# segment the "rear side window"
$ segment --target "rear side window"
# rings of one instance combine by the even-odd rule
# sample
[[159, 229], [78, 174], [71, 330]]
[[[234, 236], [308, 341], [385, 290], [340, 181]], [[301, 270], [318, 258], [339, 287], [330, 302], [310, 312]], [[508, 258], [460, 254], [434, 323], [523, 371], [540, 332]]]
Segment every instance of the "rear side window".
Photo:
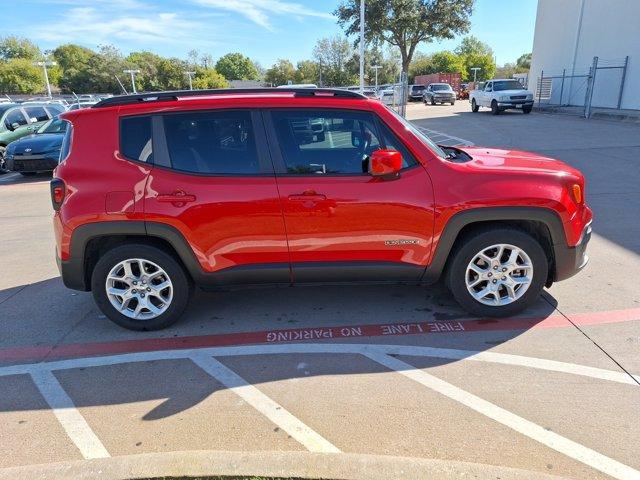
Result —
[[219, 111], [217, 112], [192, 112], [180, 114], [164, 115], [164, 127], [168, 150], [173, 169], [186, 172], [205, 174], [260, 174], [259, 159], [250, 111]]
[[132, 160], [151, 163], [153, 161], [151, 117], [146, 116], [142, 117], [125, 117], [121, 119], [120, 132], [120, 151], [123, 156]]
[[27, 120], [20, 109], [16, 109], [9, 112], [8, 113], [5, 119], [5, 124], [7, 128], [12, 128], [13, 125], [22, 126], [27, 124]]
[[61, 148], [60, 159], [61, 164], [68, 156], [70, 152], [71, 147], [72, 135], [72, 126], [69, 122], [63, 121], [66, 129]]
[[24, 107], [28, 117], [31, 119], [35, 118], [36, 122], [40, 122], [49, 120], [49, 116], [44, 108], [39, 106], [37, 107]]

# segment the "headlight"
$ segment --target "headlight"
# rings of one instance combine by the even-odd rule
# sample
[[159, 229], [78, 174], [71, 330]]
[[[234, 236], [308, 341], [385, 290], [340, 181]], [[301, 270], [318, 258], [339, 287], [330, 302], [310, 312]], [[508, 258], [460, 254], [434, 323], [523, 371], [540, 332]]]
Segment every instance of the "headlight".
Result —
[[533, 94], [527, 94], [527, 100], [533, 100]]
[[500, 96], [500, 101], [507, 101], [509, 100], [509, 96], [503, 95], [504, 96]]

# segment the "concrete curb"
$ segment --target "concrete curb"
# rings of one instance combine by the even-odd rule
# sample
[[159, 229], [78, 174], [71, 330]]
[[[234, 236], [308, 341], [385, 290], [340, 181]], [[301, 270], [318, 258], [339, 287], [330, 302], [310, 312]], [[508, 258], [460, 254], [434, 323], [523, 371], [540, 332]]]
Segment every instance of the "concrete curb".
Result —
[[54, 480], [92, 480], [97, 479], [122, 480], [171, 477], [234, 476], [294, 477], [307, 479], [364, 480], [418, 480], [422, 479], [457, 480], [461, 478], [515, 480], [531, 479], [542, 480], [558, 480], [564, 478], [543, 473], [513, 468], [446, 460], [344, 453], [330, 454], [303, 452], [246, 452], [224, 451], [187, 451], [183, 452], [150, 453], [89, 460], [71, 461], [56, 463], [0, 469], [0, 480], [35, 480], [39, 479]]

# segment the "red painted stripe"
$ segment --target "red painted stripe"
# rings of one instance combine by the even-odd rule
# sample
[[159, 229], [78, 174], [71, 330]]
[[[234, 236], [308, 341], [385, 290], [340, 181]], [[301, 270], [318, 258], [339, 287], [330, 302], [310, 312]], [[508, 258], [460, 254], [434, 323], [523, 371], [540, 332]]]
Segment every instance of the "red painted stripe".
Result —
[[[0, 361], [10, 362], [21, 361], [36, 361], [89, 356], [108, 355], [148, 351], [256, 344], [311, 341], [341, 338], [376, 337], [399, 335], [430, 334], [510, 330], [527, 330], [531, 329], [568, 327], [572, 325], [562, 315], [555, 315], [543, 318], [481, 319], [462, 319], [456, 320], [327, 327], [289, 329], [196, 336], [69, 344], [54, 346], [13, 347], [0, 350]], [[640, 320], [640, 308], [627, 310], [587, 313], [571, 315], [571, 320], [580, 325], [596, 325], [636, 320]]]

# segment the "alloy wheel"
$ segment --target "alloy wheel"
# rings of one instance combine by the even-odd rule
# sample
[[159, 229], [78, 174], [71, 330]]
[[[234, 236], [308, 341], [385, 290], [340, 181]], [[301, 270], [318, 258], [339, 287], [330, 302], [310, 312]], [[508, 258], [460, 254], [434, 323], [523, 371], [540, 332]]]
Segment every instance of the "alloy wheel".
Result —
[[465, 274], [465, 282], [468, 291], [475, 300], [485, 305], [492, 306], [503, 306], [515, 302], [523, 296], [533, 281], [533, 265], [527, 253], [519, 247], [508, 244], [497, 244], [486, 248], [476, 254], [467, 266]]

